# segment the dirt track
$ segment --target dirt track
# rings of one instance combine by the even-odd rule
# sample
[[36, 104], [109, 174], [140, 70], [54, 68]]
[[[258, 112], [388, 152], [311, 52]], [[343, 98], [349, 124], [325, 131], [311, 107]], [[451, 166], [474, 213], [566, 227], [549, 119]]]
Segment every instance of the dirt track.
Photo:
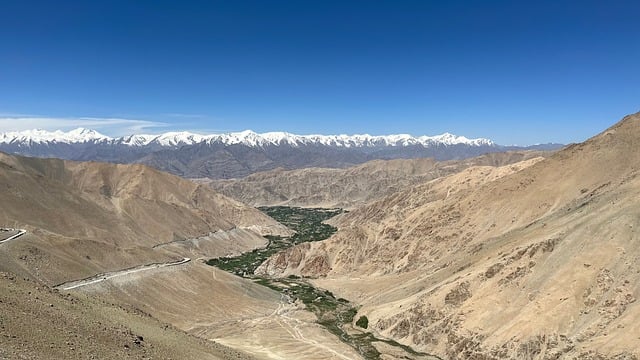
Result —
[[145, 265], [136, 267], [97, 275], [87, 278], [63, 283], [55, 286], [56, 289], [63, 290], [71, 290], [80, 287], [95, 284], [112, 278], [149, 270], [172, 266], [182, 265], [192, 260], [189, 258], [183, 258], [182, 260], [171, 262]]
[[0, 237], [4, 237], [5, 235], [9, 235], [9, 236], [1, 240], [0, 239], [0, 244], [14, 240], [18, 238], [26, 233], [26, 230], [21, 229], [0, 229], [1, 230], [2, 230], [2, 233], [0, 233]]

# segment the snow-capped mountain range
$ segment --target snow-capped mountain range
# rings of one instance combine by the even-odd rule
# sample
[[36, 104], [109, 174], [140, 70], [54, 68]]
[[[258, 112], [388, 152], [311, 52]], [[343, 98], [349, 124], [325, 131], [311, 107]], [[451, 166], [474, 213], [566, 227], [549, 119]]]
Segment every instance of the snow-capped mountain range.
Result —
[[79, 128], [68, 132], [58, 131], [47, 131], [38, 129], [15, 132], [0, 133], [0, 144], [20, 144], [27, 147], [31, 144], [62, 143], [70, 144], [87, 143], [109, 143], [133, 146], [140, 146], [157, 145], [165, 147], [172, 147], [197, 144], [202, 143], [231, 145], [240, 144], [250, 146], [281, 145], [299, 146], [304, 145], [319, 145], [341, 147], [403, 146], [420, 145], [424, 146], [445, 145], [491, 146], [495, 144], [491, 140], [482, 138], [472, 139], [447, 133], [435, 136], [424, 136], [416, 137], [406, 134], [375, 136], [366, 134], [356, 135], [298, 135], [285, 132], [278, 132], [256, 133], [250, 130], [229, 133], [204, 135], [187, 132], [169, 132], [157, 135], [133, 135], [116, 138], [112, 138], [90, 129]]
[[[143, 163], [187, 178], [238, 178], [257, 172], [279, 168], [294, 169], [308, 167], [346, 167], [377, 159], [389, 159], [431, 157], [440, 160], [462, 159], [492, 152], [523, 149], [523, 148], [500, 146], [487, 139], [471, 139], [446, 133], [441, 135], [416, 137], [404, 134], [382, 136], [360, 135], [296, 135], [284, 132], [272, 132], [259, 134], [249, 130], [233, 133], [204, 135], [186, 132], [170, 132], [158, 135], [133, 135], [113, 138], [93, 130], [80, 128], [68, 132], [36, 130], [0, 133], [0, 151], [24, 156], [49, 157], [82, 161], [97, 161], [123, 163]], [[532, 148], [539, 149], [550, 149], [558, 146], [541, 145]]]

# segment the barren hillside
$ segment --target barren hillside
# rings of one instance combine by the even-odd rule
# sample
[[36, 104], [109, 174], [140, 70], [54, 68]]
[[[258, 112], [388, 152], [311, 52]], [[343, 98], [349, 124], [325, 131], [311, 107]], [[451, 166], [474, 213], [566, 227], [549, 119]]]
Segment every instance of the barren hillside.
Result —
[[154, 317], [196, 336], [226, 345], [260, 359], [310, 359], [314, 360], [333, 359], [361, 359], [358, 353], [318, 324], [314, 315], [304, 309], [303, 304], [289, 303], [273, 290], [197, 261], [180, 268], [167, 268], [157, 271], [151, 276], [132, 274], [78, 289], [74, 291], [117, 302], [123, 302], [141, 309]]
[[85, 277], [96, 273], [148, 263], [168, 261], [177, 257], [152, 248], [161, 244], [245, 228], [251, 233], [239, 242], [218, 240], [218, 249], [222, 255], [229, 251], [241, 251], [265, 244], [261, 234], [283, 234], [290, 231], [258, 211], [214, 192], [210, 188], [140, 165], [121, 165], [98, 163], [80, 163], [49, 159], [24, 158], [0, 154], [0, 202], [0, 227], [24, 228], [28, 233], [19, 239], [3, 245], [3, 250], [12, 255], [13, 265], [1, 263], [2, 269], [13, 271], [20, 269], [50, 284], [55, 284], [71, 279]]
[[98, 299], [81, 295], [62, 295], [33, 281], [25, 280], [13, 274], [0, 272], [0, 359], [117, 359], [130, 358], [183, 359], [187, 358], [208, 359], [253, 359], [250, 356], [213, 342], [190, 336], [174, 327], [160, 322], [134, 307], [112, 305]]
[[532, 151], [521, 151], [519, 152], [493, 153], [469, 159], [439, 162], [429, 158], [419, 159], [375, 160], [356, 166], [342, 169], [320, 168], [310, 168], [295, 170], [279, 169], [258, 173], [239, 179], [206, 181], [217, 191], [251, 206], [280, 205], [333, 208], [337, 207], [351, 209], [372, 201], [424, 182], [455, 173], [472, 166], [500, 166], [540, 156], [548, 156], [552, 152]]
[[[27, 230], [18, 238], [0, 243], [0, 270], [13, 273], [0, 280], [0, 286], [8, 288], [0, 303], [0, 329], [9, 341], [0, 340], [0, 357], [14, 358], [18, 354], [34, 358], [91, 358], [174, 358], [195, 359], [206, 358], [243, 359], [248, 352], [257, 358], [360, 359], [357, 353], [315, 322], [315, 317], [298, 304], [290, 304], [275, 291], [204, 264], [202, 259], [241, 253], [266, 244], [265, 235], [289, 235], [293, 232], [261, 212], [217, 193], [210, 188], [144, 166], [70, 162], [16, 157], [0, 154], [0, 187], [8, 190], [0, 193], [0, 228], [14, 228], [2, 233], [1, 241]], [[61, 284], [54, 291], [47, 286]], [[24, 277], [38, 282], [22, 282]]]
[[338, 233], [322, 243], [305, 244], [273, 257], [258, 271], [274, 274], [294, 274], [321, 277], [316, 283], [364, 305], [359, 314], [368, 316], [370, 326], [378, 333], [449, 358], [511, 358], [542, 359], [553, 358], [634, 359], [640, 357], [640, 328], [636, 320], [640, 314], [636, 300], [640, 294], [640, 244], [636, 230], [640, 224], [640, 180], [637, 175], [640, 164], [640, 114], [633, 114], [586, 142], [569, 147], [544, 160], [515, 171], [507, 166], [499, 177], [491, 169], [472, 168], [455, 175], [399, 192], [340, 217]]

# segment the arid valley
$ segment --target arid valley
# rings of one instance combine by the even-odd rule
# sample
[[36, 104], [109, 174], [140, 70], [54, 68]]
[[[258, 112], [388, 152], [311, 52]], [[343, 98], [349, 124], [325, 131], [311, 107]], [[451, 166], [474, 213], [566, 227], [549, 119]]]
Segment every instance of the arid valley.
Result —
[[343, 359], [450, 359], [555, 358], [634, 359], [640, 356], [637, 299], [639, 292], [638, 193], [640, 114], [631, 115], [587, 141], [555, 151], [528, 151], [495, 153], [469, 159], [440, 162], [427, 159], [377, 160], [353, 167], [331, 169], [316, 168], [260, 173], [238, 179], [194, 182], [141, 165], [123, 165], [1, 155], [0, 244], [0, 316], [1, 358], [80, 358]]
[[640, 360], [640, 26], [640, 1], [309, 0], [157, 1], [19, 0], [0, 3], [0, 360]]

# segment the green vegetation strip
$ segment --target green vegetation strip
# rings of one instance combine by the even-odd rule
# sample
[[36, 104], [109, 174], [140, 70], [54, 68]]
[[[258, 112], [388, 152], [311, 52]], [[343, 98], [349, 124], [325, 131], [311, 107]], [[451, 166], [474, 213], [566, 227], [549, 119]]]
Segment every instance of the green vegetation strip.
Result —
[[307, 242], [318, 241], [326, 239], [335, 233], [336, 228], [322, 222], [331, 218], [343, 212], [343, 209], [314, 209], [278, 206], [276, 207], [260, 207], [259, 209], [276, 220], [290, 228], [296, 232], [292, 237], [285, 238], [278, 236], [265, 236], [269, 244], [264, 248], [254, 250], [235, 257], [226, 257], [208, 260], [207, 264], [235, 274], [244, 277], [253, 277], [254, 270], [267, 259], [274, 254], [297, 244]]
[[284, 225], [292, 229], [296, 232], [291, 238], [291, 243], [296, 244], [307, 242], [325, 240], [335, 233], [336, 228], [323, 222], [345, 211], [341, 209], [306, 208], [277, 206], [275, 207], [261, 207], [257, 208]]
[[[300, 243], [325, 240], [335, 232], [336, 228], [322, 222], [343, 212], [343, 209], [335, 209], [305, 208], [278, 206], [276, 207], [260, 207], [259, 209], [276, 220], [294, 230], [296, 234], [288, 238], [276, 236], [267, 236], [268, 242], [266, 247], [248, 252], [235, 257], [226, 257], [208, 260], [207, 264], [246, 278], [252, 279], [257, 283], [279, 292], [292, 302], [299, 300], [303, 302], [307, 310], [313, 312], [318, 319], [318, 323], [337, 336], [344, 342], [354, 348], [366, 359], [374, 360], [381, 359], [381, 354], [372, 344], [376, 342], [384, 342], [390, 345], [401, 349], [409, 355], [429, 357], [429, 354], [418, 352], [409, 347], [390, 340], [376, 338], [372, 333], [362, 331], [349, 333], [344, 329], [350, 326], [358, 310], [347, 299], [337, 298], [329, 291], [316, 288], [303, 279], [293, 275], [286, 278], [267, 278], [254, 275], [255, 269], [273, 254]], [[367, 317], [361, 317], [356, 324], [364, 329], [368, 328], [368, 321]]]

